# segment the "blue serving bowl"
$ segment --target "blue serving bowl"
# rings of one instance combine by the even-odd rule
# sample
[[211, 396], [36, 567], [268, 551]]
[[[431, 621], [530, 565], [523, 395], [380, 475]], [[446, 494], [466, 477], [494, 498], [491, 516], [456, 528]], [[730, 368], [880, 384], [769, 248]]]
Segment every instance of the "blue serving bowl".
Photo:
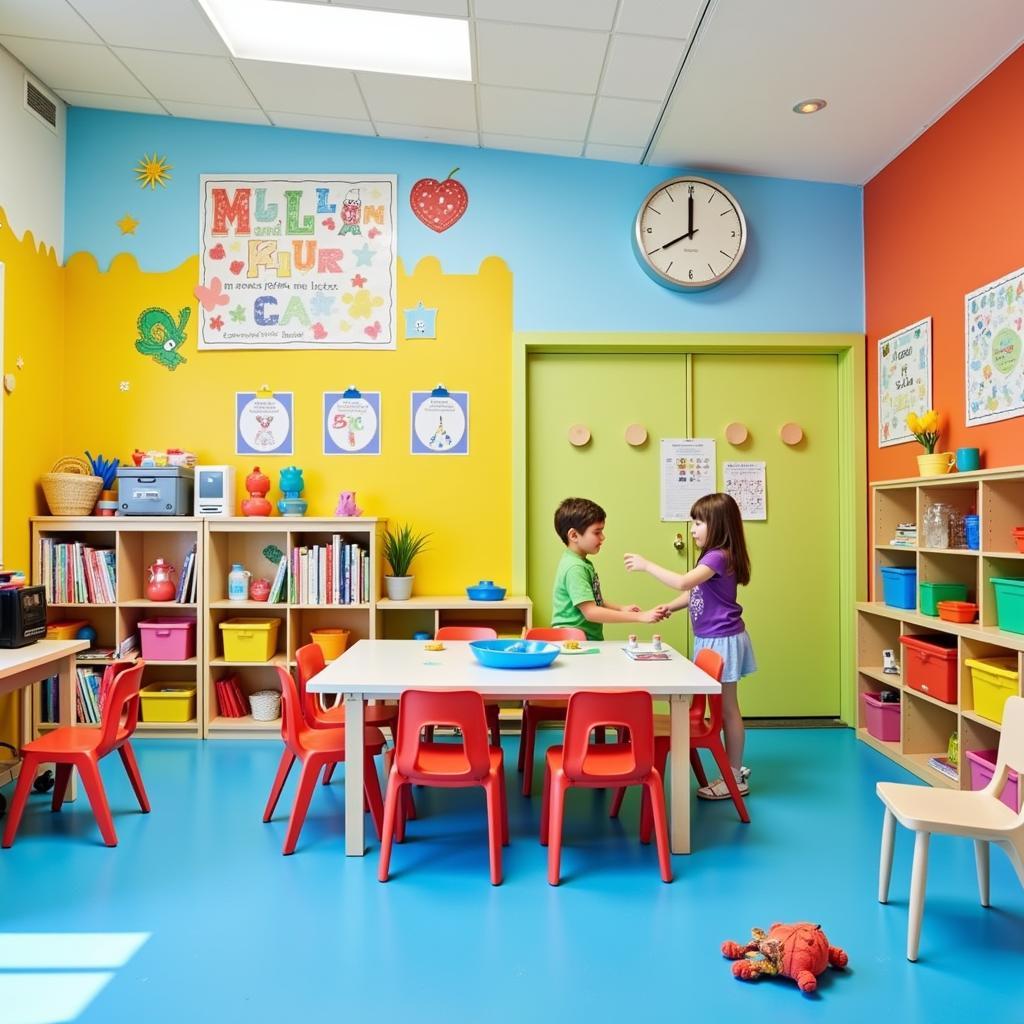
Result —
[[482, 640], [470, 642], [469, 646], [478, 661], [485, 666], [504, 669], [529, 669], [547, 667], [559, 656], [560, 648], [552, 643], [541, 641], [519, 640]]
[[486, 601], [499, 601], [504, 599], [506, 592], [506, 588], [497, 586], [490, 580], [482, 580], [477, 584], [466, 588], [467, 595], [471, 600]]

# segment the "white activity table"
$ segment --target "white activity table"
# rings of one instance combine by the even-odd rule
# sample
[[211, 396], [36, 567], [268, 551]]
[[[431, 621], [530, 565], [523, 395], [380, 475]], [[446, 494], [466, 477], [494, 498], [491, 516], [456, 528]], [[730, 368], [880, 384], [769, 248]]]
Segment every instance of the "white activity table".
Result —
[[363, 700], [368, 699], [398, 699], [406, 689], [473, 689], [488, 698], [567, 698], [578, 690], [645, 690], [656, 698], [668, 698], [671, 712], [670, 795], [670, 841], [673, 854], [690, 853], [689, 710], [693, 694], [720, 694], [722, 686], [676, 651], [666, 646], [669, 661], [637, 662], [628, 657], [617, 640], [587, 645], [599, 648], [598, 654], [560, 655], [550, 667], [530, 670], [488, 669], [477, 662], [467, 642], [445, 641], [445, 651], [428, 652], [422, 640], [360, 640], [309, 681], [310, 692], [343, 695], [346, 723], [345, 807], [346, 854], [352, 856], [365, 855], [363, 804]]

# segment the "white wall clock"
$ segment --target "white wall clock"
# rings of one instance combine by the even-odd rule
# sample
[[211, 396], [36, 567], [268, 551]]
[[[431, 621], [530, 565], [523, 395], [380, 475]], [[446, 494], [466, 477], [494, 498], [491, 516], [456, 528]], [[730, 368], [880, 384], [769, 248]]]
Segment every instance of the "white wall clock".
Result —
[[647, 195], [636, 217], [634, 235], [634, 249], [643, 269], [659, 284], [680, 290], [703, 289], [720, 282], [737, 267], [746, 249], [747, 233], [745, 218], [739, 203], [724, 187], [702, 177], [682, 176], [660, 183]]

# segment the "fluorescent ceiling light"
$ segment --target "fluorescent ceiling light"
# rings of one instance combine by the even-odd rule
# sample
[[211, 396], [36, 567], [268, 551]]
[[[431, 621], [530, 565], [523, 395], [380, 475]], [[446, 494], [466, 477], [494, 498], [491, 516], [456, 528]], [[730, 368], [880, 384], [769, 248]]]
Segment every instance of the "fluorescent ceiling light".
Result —
[[472, 77], [468, 22], [464, 20], [351, 9], [333, 5], [275, 0], [199, 0], [234, 56], [248, 59], [415, 76], [470, 81]]

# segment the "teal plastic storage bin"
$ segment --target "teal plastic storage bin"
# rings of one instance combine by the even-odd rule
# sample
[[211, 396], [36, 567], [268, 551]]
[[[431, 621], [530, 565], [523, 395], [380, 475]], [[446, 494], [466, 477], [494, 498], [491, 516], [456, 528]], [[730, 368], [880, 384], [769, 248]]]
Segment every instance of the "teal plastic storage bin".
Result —
[[881, 572], [883, 580], [883, 598], [886, 605], [903, 609], [912, 609], [916, 608], [917, 574], [916, 568], [893, 567], [882, 567]]
[[919, 584], [920, 596], [920, 610], [923, 614], [938, 616], [938, 601], [967, 601], [967, 585], [956, 583], [945, 583], [923, 582]]
[[1014, 578], [990, 578], [995, 591], [997, 611], [997, 624], [1000, 629], [1017, 633], [1024, 633], [1024, 579]]

